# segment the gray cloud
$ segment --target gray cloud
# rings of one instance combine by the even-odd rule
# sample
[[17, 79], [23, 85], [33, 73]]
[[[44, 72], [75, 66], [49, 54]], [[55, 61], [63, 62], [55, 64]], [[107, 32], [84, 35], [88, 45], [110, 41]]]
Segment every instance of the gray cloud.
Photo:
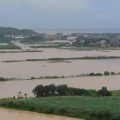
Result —
[[118, 0], [115, 1], [111, 0], [0, 0], [0, 26], [5, 26], [22, 27], [41, 28], [91, 28], [120, 28], [120, 27], [118, 23], [120, 19], [120, 15], [119, 13], [120, 9], [119, 7], [120, 1]]

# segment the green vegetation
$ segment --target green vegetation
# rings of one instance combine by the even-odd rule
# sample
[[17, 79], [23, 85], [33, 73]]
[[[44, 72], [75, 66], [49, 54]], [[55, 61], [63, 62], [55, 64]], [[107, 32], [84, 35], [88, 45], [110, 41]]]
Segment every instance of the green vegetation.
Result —
[[[95, 90], [88, 90], [76, 88], [71, 88], [66, 85], [60, 85], [56, 86], [53, 84], [49, 85], [44, 85], [46, 86], [40, 85], [36, 86], [33, 92], [37, 97], [38, 98], [17, 99], [13, 98], [5, 99], [1, 99], [0, 102], [0, 106], [3, 107], [17, 109], [31, 111], [43, 113], [60, 115], [65, 116], [71, 117], [82, 118], [86, 120], [120, 120], [120, 107], [119, 100], [120, 102], [120, 97], [112, 96], [110, 91], [108, 91], [106, 87], [101, 87], [103, 88], [97, 91]], [[115, 94], [115, 90], [114, 92], [113, 93]]]
[[70, 76], [42, 76], [40, 77], [33, 77], [29, 78], [32, 80], [37, 79], [53, 79], [62, 78], [66, 78]]
[[92, 73], [94, 72], [90, 73], [86, 76], [103, 76], [103, 74], [101, 73]]
[[[43, 79], [57, 79], [68, 78], [81, 77], [94, 77], [94, 76], [98, 77], [111, 75], [111, 76], [116, 75], [120, 75], [120, 72], [117, 73], [113, 72], [105, 71], [104, 73], [93, 73], [95, 72], [83, 74], [72, 75], [64, 76], [66, 75], [58, 76], [45, 76], [35, 77], [33, 76], [29, 78], [11, 78], [7, 79], [3, 77], [2, 78], [8, 81], [9, 80], [17, 80], [15, 79], [24, 80], [33, 80], [40, 79], [38, 80]], [[19, 62], [17, 61], [12, 61], [15, 62]], [[107, 75], [105, 73], [107, 72]], [[23, 61], [24, 63], [24, 60]], [[7, 62], [7, 61], [6, 60], [6, 62]], [[1, 80], [2, 82], [2, 79]]]
[[59, 97], [46, 97], [38, 98], [20, 99], [12, 99], [0, 100], [0, 106], [3, 107], [18, 109], [32, 111], [43, 113], [51, 114], [55, 114], [60, 115], [72, 117], [82, 118], [86, 120], [120, 120], [120, 97], [87, 97], [81, 96], [83, 97], [77, 96], [61, 97], [57, 96]]
[[60, 44], [55, 44], [57, 45], [53, 44], [55, 45], [43, 45], [35, 46], [31, 46], [29, 47], [36, 48], [59, 48], [64, 46], [66, 45]]
[[0, 31], [1, 37], [4, 37], [4, 35], [28, 35], [37, 34], [37, 33], [31, 30], [27, 29], [18, 29], [10, 27], [0, 27]]
[[25, 61], [49, 61], [50, 60], [51, 61], [56, 60], [54, 61], [61, 60], [78, 60], [91, 59], [91, 60], [94, 59], [116, 59], [120, 58], [119, 56], [107, 56], [109, 57], [105, 56], [100, 56], [94, 57], [84, 56], [86, 57], [81, 57], [67, 58], [55, 58], [41, 59], [28, 59]]
[[103, 88], [98, 91], [99, 96], [111, 96], [113, 94], [111, 92], [107, 90], [107, 87], [101, 87]]
[[21, 41], [24, 43], [29, 44], [27, 43], [32, 44], [37, 43], [41, 41], [45, 41], [44, 37], [39, 34], [37, 35], [28, 37], [23, 40], [25, 41]]
[[64, 85], [60, 85], [56, 86], [53, 84], [49, 84], [51, 85], [44, 85], [46, 86], [40, 85], [36, 86], [33, 90], [34, 95], [37, 97], [53, 96], [71, 96], [75, 95], [84, 96], [96, 96], [94, 97], [101, 96], [110, 96], [112, 95], [110, 91], [108, 91], [106, 87], [101, 87], [103, 88], [98, 91], [94, 90], [87, 90], [78, 88], [68, 87], [69, 86], [62, 84]]
[[118, 56], [100, 56], [94, 57], [84, 56], [86, 57], [81, 57], [67, 58], [55, 58], [41, 59], [33, 59], [19, 60], [8, 60], [3, 62], [15, 62], [13, 61], [17, 62], [30, 61], [53, 61], [58, 62], [56, 61], [60, 62], [59, 61], [74, 60], [83, 60], [90, 59], [88, 60], [101, 59], [120, 59], [120, 57]]
[[38, 46], [36, 42], [35, 46], [34, 44], [32, 45], [30, 45], [30, 47], [35, 48], [60, 48], [70, 46], [69, 43], [57, 43], [59, 42], [54, 43], [50, 42], [52, 43], [48, 42], [38, 42]]
[[21, 48], [11, 43], [8, 43], [8, 45], [0, 45], [0, 49], [19, 49]]

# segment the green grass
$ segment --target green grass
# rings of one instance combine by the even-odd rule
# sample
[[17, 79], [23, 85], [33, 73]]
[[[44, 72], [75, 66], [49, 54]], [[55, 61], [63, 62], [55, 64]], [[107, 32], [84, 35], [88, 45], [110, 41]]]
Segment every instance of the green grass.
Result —
[[19, 47], [11, 43], [8, 43], [8, 45], [0, 45], [0, 49], [21, 49]]
[[112, 90], [114, 91], [110, 91], [112, 92], [112, 96], [120, 96], [120, 90]]
[[120, 97], [83, 97], [74, 96], [70, 97], [52, 97], [34, 98], [25, 99], [9, 100], [0, 100], [0, 106], [10, 108], [26, 110], [31, 111], [39, 112], [44, 113], [61, 115], [66, 116], [72, 117], [83, 118], [87, 120], [120, 120]]

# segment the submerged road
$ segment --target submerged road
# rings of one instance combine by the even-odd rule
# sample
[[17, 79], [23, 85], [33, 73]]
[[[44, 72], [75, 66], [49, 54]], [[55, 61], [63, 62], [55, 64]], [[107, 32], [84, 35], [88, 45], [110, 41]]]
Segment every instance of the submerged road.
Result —
[[25, 44], [20, 42], [21, 41], [12, 41], [13, 44], [19, 47], [23, 50], [25, 51], [26, 50], [32, 50], [32, 48]]

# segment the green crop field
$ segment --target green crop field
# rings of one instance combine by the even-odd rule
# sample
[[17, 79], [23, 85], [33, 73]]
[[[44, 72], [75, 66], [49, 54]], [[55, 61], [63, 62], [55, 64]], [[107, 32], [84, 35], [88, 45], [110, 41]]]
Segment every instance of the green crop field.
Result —
[[81, 118], [88, 120], [120, 120], [120, 97], [114, 97], [116, 96], [108, 97], [87, 97], [81, 96], [83, 97], [77, 96], [67, 96], [65, 97], [48, 97], [36, 98], [22, 99], [18, 99], [12, 100], [14, 99], [7, 100], [9, 99], [4, 100], [0, 100], [0, 106], [3, 107], [18, 109], [32, 111], [44, 113], [61, 115], [65, 116]]

